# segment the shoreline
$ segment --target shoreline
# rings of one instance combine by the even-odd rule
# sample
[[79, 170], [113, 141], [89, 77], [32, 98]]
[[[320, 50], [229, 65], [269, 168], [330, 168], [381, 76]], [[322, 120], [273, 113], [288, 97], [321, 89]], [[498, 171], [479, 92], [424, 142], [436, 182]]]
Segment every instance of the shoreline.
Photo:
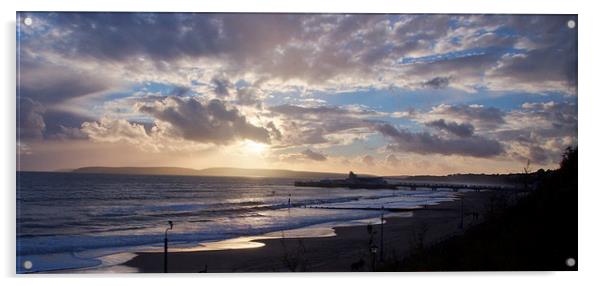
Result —
[[[170, 254], [182, 252], [230, 250], [244, 249], [262, 247], [266, 245], [260, 241], [281, 239], [283, 235], [288, 239], [311, 238], [318, 238], [336, 236], [335, 228], [355, 226], [369, 224], [375, 225], [380, 223], [380, 217], [375, 216], [361, 219], [334, 221], [304, 226], [288, 229], [279, 230], [251, 235], [238, 236], [216, 240], [203, 241], [196, 244], [187, 243], [183, 244], [177, 243], [169, 247]], [[142, 245], [134, 248], [133, 250], [109, 251], [109, 254], [99, 256], [87, 257], [98, 262], [94, 266], [80, 267], [75, 266], [57, 269], [26, 272], [24, 274], [47, 273], [139, 273], [136, 268], [124, 265], [130, 260], [142, 253], [158, 253], [163, 254], [162, 246], [154, 245], [155, 246]], [[403, 211], [393, 210], [388, 215], [397, 217], [404, 216], [404, 217], [411, 216], [414, 209], [408, 209]], [[385, 217], [385, 223], [387, 223], [387, 217]], [[72, 255], [67, 252], [66, 255]], [[129, 257], [125, 259], [122, 257]]]
[[[181, 273], [210, 272], [264, 272], [303, 271], [326, 272], [361, 271], [372, 271], [371, 261], [374, 257], [377, 264], [380, 259], [380, 251], [374, 256], [370, 253], [370, 236], [365, 225], [353, 225], [351, 226], [333, 226], [335, 236], [311, 237], [279, 237], [260, 235], [249, 238], [239, 237], [234, 239], [254, 244], [254, 247], [202, 249], [198, 247], [179, 249], [169, 253], [168, 272]], [[462, 233], [471, 226], [482, 222], [491, 196], [505, 192], [487, 191], [483, 192], [459, 192], [465, 198], [444, 202], [419, 209], [412, 210], [412, 217], [396, 217], [395, 212], [391, 212], [392, 216], [386, 217], [386, 222], [383, 227], [384, 231], [383, 243], [384, 247], [383, 256], [385, 260], [401, 260], [417, 247], [422, 247]], [[109, 267], [127, 267], [136, 269], [142, 273], [152, 273], [163, 272], [163, 252], [134, 252], [136, 256], [124, 263]], [[377, 232], [372, 239], [372, 245], [380, 246], [380, 224], [373, 224], [373, 230]], [[462, 203], [464, 208], [463, 228], [458, 228], [462, 222], [461, 213]]]

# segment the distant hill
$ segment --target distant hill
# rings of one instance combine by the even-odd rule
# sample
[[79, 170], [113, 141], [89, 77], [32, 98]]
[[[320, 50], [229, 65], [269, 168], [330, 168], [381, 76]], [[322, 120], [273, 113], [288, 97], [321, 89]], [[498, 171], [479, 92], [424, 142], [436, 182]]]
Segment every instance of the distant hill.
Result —
[[339, 178], [346, 177], [348, 174], [338, 173], [328, 173], [271, 169], [255, 169], [233, 168], [211, 168], [199, 170], [187, 168], [169, 167], [84, 167], [73, 170], [74, 173], [88, 173], [111, 174], [149, 175], [168, 175], [191, 176], [217, 176], [240, 177], [271, 177], [294, 178], [310, 178], [314, 179], [325, 178]]
[[[202, 176], [225, 177], [271, 177], [286, 178], [309, 179], [313, 180], [329, 178], [346, 178], [348, 173], [337, 173], [319, 172], [299, 171], [279, 169], [252, 169], [223, 167], [202, 169], [201, 170], [188, 168], [170, 167], [84, 167], [70, 171], [76, 173], [120, 174], [139, 175], [163, 175], [186, 176]], [[443, 182], [466, 183], [495, 184], [513, 184], [520, 180], [522, 174], [502, 174], [498, 175], [490, 174], [451, 174], [453, 175], [435, 176], [428, 175], [412, 176], [386, 176], [383, 178], [388, 179], [421, 182]], [[371, 176], [373, 175], [359, 174], [361, 176]]]
[[296, 178], [339, 178], [346, 177], [348, 174], [338, 173], [310, 172], [306, 171], [299, 171], [276, 169], [254, 169], [232, 168], [207, 168], [199, 171], [202, 176], [227, 176], [250, 177], [273, 177]]
[[171, 175], [194, 176], [201, 176], [200, 171], [195, 169], [172, 167], [85, 167], [81, 168], [75, 169], [71, 172], [78, 173], [86, 173], [109, 174], [118, 174], [141, 175]]

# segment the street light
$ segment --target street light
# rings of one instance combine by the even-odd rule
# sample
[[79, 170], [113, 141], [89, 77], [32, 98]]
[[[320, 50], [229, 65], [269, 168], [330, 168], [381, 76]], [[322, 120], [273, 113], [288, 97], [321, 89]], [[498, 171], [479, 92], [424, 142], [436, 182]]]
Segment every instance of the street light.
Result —
[[461, 197], [461, 218], [459, 228], [462, 229], [463, 229], [464, 221], [464, 195], [459, 196]]
[[380, 261], [383, 262], [384, 260], [384, 256], [383, 252], [384, 250], [384, 206], [385, 205], [381, 206], [381, 228], [380, 247]]
[[373, 273], [375, 270], [375, 261], [376, 255], [378, 251], [378, 247], [377, 247], [373, 245], [370, 248], [371, 255], [372, 260], [371, 263]]
[[167, 235], [168, 231], [173, 229], [173, 222], [168, 220], [169, 226], [165, 231], [164, 242], [164, 273], [168, 273], [168, 240]]

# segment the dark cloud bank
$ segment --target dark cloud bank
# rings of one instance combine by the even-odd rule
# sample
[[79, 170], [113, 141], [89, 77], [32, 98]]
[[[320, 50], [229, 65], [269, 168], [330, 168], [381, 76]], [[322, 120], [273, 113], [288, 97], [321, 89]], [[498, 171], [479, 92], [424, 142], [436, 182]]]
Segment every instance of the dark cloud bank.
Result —
[[473, 135], [474, 131], [474, 126], [467, 123], [463, 123], [459, 124], [454, 122], [447, 122], [442, 119], [437, 120], [426, 123], [426, 126], [437, 128], [443, 130], [460, 137], [469, 137]]
[[411, 152], [421, 154], [459, 155], [477, 157], [493, 157], [502, 154], [504, 151], [503, 147], [499, 142], [479, 136], [474, 136], [462, 138], [452, 138], [448, 139], [425, 132], [413, 133], [402, 129], [398, 129], [389, 124], [382, 124], [375, 126], [376, 130], [394, 142], [388, 146], [389, 150], [400, 152]]
[[184, 99], [177, 97], [170, 97], [162, 101], [158, 101], [153, 104], [143, 104], [137, 106], [137, 110], [150, 115], [158, 120], [169, 123], [173, 128], [175, 133], [185, 139], [198, 142], [225, 144], [237, 139], [250, 139], [258, 142], [269, 143], [270, 139], [269, 131], [264, 128], [256, 126], [248, 122], [245, 116], [241, 115], [236, 108], [229, 108], [221, 101], [217, 99], [212, 100], [205, 104], [194, 98]]

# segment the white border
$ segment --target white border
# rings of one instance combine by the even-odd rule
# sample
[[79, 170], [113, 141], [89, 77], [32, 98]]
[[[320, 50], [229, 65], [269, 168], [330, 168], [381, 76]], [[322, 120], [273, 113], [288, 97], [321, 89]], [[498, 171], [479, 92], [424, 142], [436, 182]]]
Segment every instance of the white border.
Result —
[[[370, 0], [352, 4], [348, 1], [319, 0], [291, 1], [266, 0], [244, 1], [227, 0], [213, 1], [171, 0], [88, 0], [84, 1], [70, 0], [38, 1], [22, 0], [18, 1], [2, 1], [2, 52], [0, 62], [4, 63], [0, 78], [4, 92], [2, 96], [3, 137], [0, 141], [3, 161], [0, 181], [4, 183], [2, 188], [4, 221], [2, 234], [0, 269], [5, 283], [24, 285], [79, 285], [86, 282], [95, 285], [138, 283], [147, 283], [151, 285], [162, 285], [168, 282], [163, 275], [87, 275], [82, 277], [104, 278], [81, 281], [82, 276], [70, 275], [23, 277], [15, 277], [15, 229], [15, 71], [15, 11], [168, 11], [229, 12], [346, 12], [369, 13], [515, 13], [578, 14], [579, 44], [579, 136], [580, 161], [579, 232], [579, 272], [509, 273], [430, 273], [372, 274], [306, 274], [302, 275], [282, 274], [209, 275], [202, 279], [197, 275], [183, 275], [171, 276], [193, 284], [210, 285], [217, 283], [230, 283], [240, 285], [304, 285], [311, 283], [365, 285], [500, 285], [518, 284], [575, 285], [599, 284], [600, 249], [599, 240], [601, 190], [594, 183], [601, 161], [599, 147], [600, 132], [598, 111], [602, 106], [600, 100], [602, 94], [599, 90], [600, 58], [600, 13], [593, 1], [536, 1], [514, 0], [496, 1], [446, 0], [397, 1]], [[124, 277], [145, 280], [133, 281]]]
[[579, 11], [577, 3], [586, 1], [569, 1], [548, 0], [545, 4], [532, 1], [511, 0], [501, 1], [491, 1], [457, 0], [453, 1], [437, 0], [405, 1], [370, 0], [365, 3], [354, 3], [350, 1], [336, 0], [312, 0], [296, 1], [260, 0], [251, 1], [235, 0], [203, 1], [171, 0], [167, 1], [147, 0], [121, 0], [87, 1], [65, 0], [41, 1], [23, 0], [16, 4], [17, 9], [35, 11], [150, 11], [173, 12], [191, 11], [200, 12], [335, 12], [358, 13], [508, 13], [522, 13], [575, 14]]

